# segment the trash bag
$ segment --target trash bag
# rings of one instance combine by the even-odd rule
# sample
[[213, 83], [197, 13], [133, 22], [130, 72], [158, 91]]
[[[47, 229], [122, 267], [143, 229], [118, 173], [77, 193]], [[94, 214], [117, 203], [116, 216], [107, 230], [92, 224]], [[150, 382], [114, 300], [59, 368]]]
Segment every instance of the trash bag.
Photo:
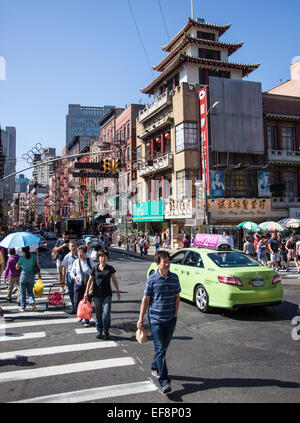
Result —
[[44, 285], [41, 279], [38, 279], [38, 280], [35, 284], [33, 288], [33, 293], [35, 297], [42, 298], [44, 289]]
[[77, 312], [77, 318], [82, 319], [90, 320], [92, 317], [92, 311], [93, 313], [92, 307], [90, 303], [87, 298], [85, 298], [79, 302]]
[[140, 327], [142, 328], [138, 328], [136, 332], [136, 337], [137, 341], [141, 344], [145, 343], [147, 341], [147, 337], [146, 330], [145, 331], [144, 327]]

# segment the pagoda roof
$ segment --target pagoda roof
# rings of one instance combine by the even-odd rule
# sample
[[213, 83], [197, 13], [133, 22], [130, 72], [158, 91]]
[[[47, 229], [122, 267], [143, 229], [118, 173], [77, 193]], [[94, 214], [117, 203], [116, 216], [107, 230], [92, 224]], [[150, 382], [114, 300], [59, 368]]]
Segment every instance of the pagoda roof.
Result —
[[166, 46], [160, 47], [165, 51], [170, 52], [175, 43], [182, 37], [182, 35], [186, 33], [190, 28], [195, 26], [201, 29], [206, 29], [217, 30], [219, 34], [219, 36], [223, 35], [231, 26], [231, 24], [221, 26], [203, 22], [199, 22], [189, 17], [187, 22], [185, 26], [178, 32]]
[[207, 66], [213, 66], [218, 68], [222, 68], [237, 69], [242, 70], [242, 75], [247, 76], [253, 71], [259, 67], [261, 63], [251, 65], [228, 62], [211, 59], [199, 58], [189, 56], [183, 53], [179, 53], [174, 59], [167, 69], [162, 72], [159, 76], [146, 87], [140, 91], [146, 94], [153, 94], [153, 90], [167, 77], [173, 72], [180, 66], [184, 63], [188, 62], [203, 65], [204, 69]]
[[230, 55], [237, 51], [244, 44], [243, 42], [239, 43], [226, 43], [209, 40], [195, 38], [188, 35], [183, 35], [182, 39], [175, 49], [170, 52], [168, 56], [167, 56], [157, 65], [152, 67], [154, 70], [161, 71], [165, 70], [166, 65], [184, 48], [190, 44], [194, 44], [206, 46], [211, 47], [222, 47], [228, 49], [228, 55]]

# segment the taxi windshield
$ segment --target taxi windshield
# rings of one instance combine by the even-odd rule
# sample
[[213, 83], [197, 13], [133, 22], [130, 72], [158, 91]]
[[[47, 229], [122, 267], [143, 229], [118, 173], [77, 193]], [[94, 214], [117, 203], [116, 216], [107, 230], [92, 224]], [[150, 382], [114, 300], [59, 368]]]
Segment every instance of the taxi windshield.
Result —
[[233, 252], [216, 252], [208, 253], [207, 255], [217, 266], [222, 267], [257, 267], [261, 266], [258, 262], [251, 258], [241, 253], [231, 251]]

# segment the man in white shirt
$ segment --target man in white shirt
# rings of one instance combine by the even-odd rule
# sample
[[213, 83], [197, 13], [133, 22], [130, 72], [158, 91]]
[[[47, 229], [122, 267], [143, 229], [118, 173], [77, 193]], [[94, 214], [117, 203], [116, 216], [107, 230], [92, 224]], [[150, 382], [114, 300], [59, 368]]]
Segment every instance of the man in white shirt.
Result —
[[72, 314], [76, 314], [76, 311], [74, 305], [74, 280], [71, 276], [71, 272], [74, 261], [78, 258], [77, 251], [77, 243], [74, 239], [69, 242], [69, 247], [70, 251], [64, 258], [62, 264], [62, 279], [64, 283], [67, 283], [69, 296], [72, 304], [72, 311], [67, 313]]
[[223, 236], [227, 239], [227, 241], [231, 247], [233, 250], [234, 248], [234, 242], [232, 236], [231, 236], [229, 231], [228, 230], [224, 230], [223, 232]]

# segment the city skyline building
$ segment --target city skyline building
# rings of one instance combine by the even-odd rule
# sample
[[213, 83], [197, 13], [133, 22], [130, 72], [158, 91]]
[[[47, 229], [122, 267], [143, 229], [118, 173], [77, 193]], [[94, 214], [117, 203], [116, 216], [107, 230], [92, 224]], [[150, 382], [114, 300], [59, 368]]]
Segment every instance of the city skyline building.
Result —
[[[1, 135], [3, 154], [5, 155], [4, 170], [4, 177], [13, 173], [16, 171], [16, 127], [7, 126], [5, 129], [1, 129]], [[12, 200], [13, 193], [15, 192], [15, 178], [11, 177], [5, 181], [0, 184], [0, 199], [7, 197]]]
[[82, 106], [79, 104], [68, 104], [68, 113], [66, 116], [66, 141], [67, 153], [68, 151], [68, 147], [72, 141], [75, 136], [91, 136], [100, 137], [100, 128], [98, 122], [101, 117], [106, 114], [109, 109], [115, 106], [107, 106], [107, 105], [98, 107], [86, 106]]

